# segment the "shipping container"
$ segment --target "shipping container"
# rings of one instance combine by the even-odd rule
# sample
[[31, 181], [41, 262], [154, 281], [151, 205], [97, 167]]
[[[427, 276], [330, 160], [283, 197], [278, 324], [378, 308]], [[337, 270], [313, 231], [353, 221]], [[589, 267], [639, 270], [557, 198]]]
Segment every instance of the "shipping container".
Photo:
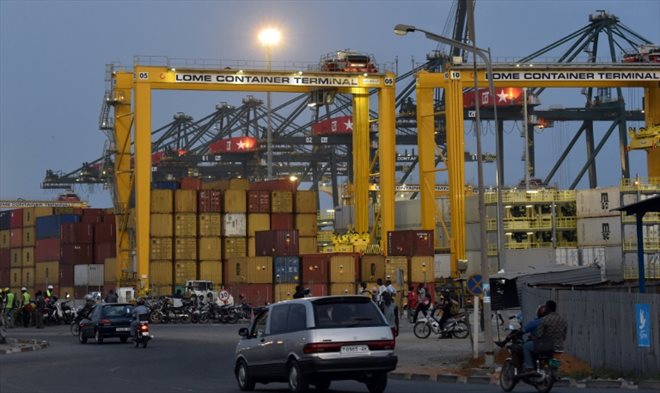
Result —
[[434, 263], [434, 256], [414, 256], [410, 258], [410, 282], [429, 282], [435, 280]]
[[250, 185], [250, 189], [253, 190], [282, 191], [296, 192], [297, 187], [298, 183], [289, 179], [276, 179], [274, 180], [270, 180], [255, 182]]
[[409, 274], [408, 271], [408, 258], [400, 256], [392, 256], [386, 257], [385, 268], [385, 274], [384, 281], [388, 279], [392, 281], [393, 285], [395, 283], [401, 285], [401, 283], [407, 283]]
[[222, 256], [221, 249], [221, 237], [199, 237], [199, 251], [198, 255], [200, 260], [220, 260]]
[[36, 239], [38, 240], [50, 238], [60, 238], [60, 228], [61, 224], [79, 222], [80, 220], [80, 216], [75, 214], [57, 214], [59, 215], [36, 217]]
[[330, 258], [330, 254], [301, 254], [301, 275], [302, 281], [309, 283], [320, 282], [325, 283], [329, 282], [329, 273], [328, 269]]
[[257, 256], [295, 256], [299, 255], [299, 251], [298, 232], [295, 230], [272, 230], [268, 231], [257, 231], [255, 234], [255, 250]]
[[306, 213], [299, 214], [295, 214], [294, 218], [295, 220], [295, 229], [297, 229], [299, 233], [299, 236], [312, 236], [316, 237], [318, 230], [318, 220], [316, 214]]
[[174, 245], [174, 257], [176, 261], [181, 260], [197, 260], [197, 238], [192, 237], [188, 238], [178, 237], [180, 238], [175, 238]]
[[255, 237], [255, 232], [260, 231], [265, 231], [270, 230], [270, 215], [266, 213], [249, 213], [247, 216], [248, 223], [247, 224], [247, 235], [251, 237]]
[[62, 286], [60, 285], [55, 288], [56, 293], [60, 293], [59, 294], [60, 299], [66, 299], [68, 294], [73, 299], [75, 299], [74, 294], [74, 287], [72, 286]]
[[117, 249], [116, 243], [112, 242], [113, 243], [94, 243], [94, 263], [100, 264], [104, 263], [105, 260], [109, 258], [115, 258]]
[[287, 283], [273, 285], [274, 295], [274, 301], [276, 302], [288, 300], [292, 300], [294, 295], [296, 291], [297, 284]]
[[247, 283], [247, 257], [232, 257], [227, 259], [223, 262], [224, 276], [224, 281], [227, 283]]
[[214, 190], [223, 191], [229, 189], [229, 180], [225, 179], [221, 179], [223, 180], [216, 180], [202, 183], [202, 190]]
[[233, 189], [229, 189], [224, 192], [224, 213], [247, 213], [247, 194], [245, 190]]
[[245, 278], [245, 282], [250, 283], [257, 283], [261, 284], [266, 283], [273, 283], [274, 272], [273, 271], [273, 259], [270, 257], [256, 256], [258, 257], [248, 257], [246, 260], [246, 265], [242, 274]]
[[590, 218], [578, 218], [577, 223], [577, 238], [578, 246], [621, 245], [622, 240], [621, 233], [621, 216], [617, 216]]
[[73, 264], [92, 264], [94, 260], [93, 248], [93, 244], [61, 244], [60, 249], [60, 260], [62, 263]]
[[223, 217], [223, 223], [222, 232], [224, 236], [229, 237], [247, 237], [247, 215], [244, 213], [226, 213]]
[[204, 213], [199, 215], [199, 236], [204, 237], [221, 236], [222, 220], [220, 213]]
[[83, 214], [80, 219], [80, 222], [85, 223], [89, 223], [93, 224], [98, 223], [103, 221], [103, 216], [97, 215], [87, 215]]
[[384, 279], [385, 275], [385, 257], [382, 255], [363, 255], [360, 262], [361, 267], [361, 271], [360, 280], [363, 281], [374, 282], [378, 279]]
[[222, 192], [219, 190], [200, 190], [198, 193], [198, 211], [200, 215], [204, 213], [221, 213], [222, 209]]
[[176, 181], [159, 181], [157, 182], [152, 182], [151, 187], [152, 190], [157, 190], [155, 189], [162, 190], [160, 189], [169, 190], [175, 190], [179, 188], [179, 183]]
[[3, 210], [5, 211], [0, 211], [0, 231], [10, 230], [10, 222], [11, 212], [8, 210]]
[[151, 237], [150, 240], [150, 260], [173, 260], [173, 249], [174, 245], [173, 238], [169, 237]]
[[335, 254], [330, 257], [329, 267], [330, 271], [329, 278], [331, 283], [351, 283], [355, 284], [358, 280], [357, 274], [359, 271], [358, 262], [359, 254]]
[[174, 268], [174, 285], [185, 285], [186, 281], [191, 280], [197, 280], [197, 260], [188, 260], [186, 261], [176, 261]]
[[35, 264], [35, 285], [40, 286], [55, 285], [59, 285], [60, 277], [59, 265], [59, 261], [50, 261], [46, 262], [39, 262]]
[[579, 257], [579, 253], [577, 248], [573, 247], [570, 248], [566, 247], [556, 248], [555, 253], [556, 257], [555, 262], [557, 265], [578, 266], [580, 265]]
[[111, 219], [107, 218], [110, 216], [105, 216], [103, 222], [97, 223], [94, 224], [94, 241], [98, 243], [108, 243], [116, 241], [116, 225], [114, 216], [113, 214]]
[[178, 189], [174, 191], [174, 201], [175, 213], [197, 213], [197, 190], [186, 190]]
[[256, 245], [255, 247], [256, 242], [255, 237], [248, 237], [247, 240], [247, 256], [252, 257], [257, 256], [256, 251]]
[[183, 177], [180, 181], [180, 188], [186, 190], [201, 190], [202, 185], [202, 181], [200, 178], [196, 177]]
[[0, 269], [9, 269], [11, 266], [11, 252], [9, 248], [4, 248], [6, 249], [0, 249]]
[[22, 246], [25, 247], [34, 247], [36, 243], [36, 231], [34, 227], [24, 227], [22, 230]]
[[10, 248], [10, 236], [11, 231], [8, 229], [4, 230], [0, 230], [0, 249], [6, 249]]
[[21, 267], [34, 267], [35, 261], [35, 247], [23, 247], [21, 250]]
[[317, 193], [316, 191], [308, 190], [303, 190], [295, 192], [295, 213], [312, 213], [316, 215], [318, 210]]
[[83, 264], [84, 265], [74, 265], [74, 286], [103, 286], [104, 280], [104, 269], [103, 265], [99, 265], [91, 264], [87, 265]]
[[247, 238], [241, 237], [228, 237], [223, 239], [222, 251], [223, 253], [223, 259], [238, 257], [243, 257], [247, 256]]
[[271, 205], [271, 196], [270, 191], [262, 190], [251, 190], [247, 192], [247, 213], [269, 213]]
[[436, 279], [441, 278], [451, 277], [450, 254], [436, 254], [434, 257], [434, 271]]
[[[169, 214], [150, 214], [150, 236], [155, 237], [172, 237], [174, 234], [174, 224], [173, 215]], [[191, 225], [186, 221], [181, 223], [181, 227], [186, 224]]]
[[36, 225], [36, 217], [49, 216], [53, 214], [53, 209], [48, 207], [31, 207], [29, 208], [23, 208], [23, 227], [32, 227]]
[[312, 254], [318, 252], [318, 241], [316, 237], [299, 237], [299, 252], [302, 256], [302, 254]]
[[150, 261], [149, 266], [150, 284], [156, 286], [171, 286], [173, 283], [173, 263], [170, 261]]
[[14, 209], [10, 211], [10, 229], [22, 228], [23, 226], [23, 209]]
[[10, 268], [4, 268], [0, 267], [0, 288], [10, 287]]
[[264, 306], [273, 302], [273, 284], [239, 284], [229, 286], [229, 290], [233, 295], [235, 299], [239, 299], [242, 295], [244, 301], [249, 304], [256, 307]]
[[[13, 268], [10, 268], [10, 286], [13, 287], [19, 287], [19, 288], [24, 285], [22, 281], [22, 268], [18, 267], [18, 268], [11, 267]], [[20, 296], [20, 291], [16, 292], [15, 291], [15, 295]]]
[[233, 178], [229, 180], [229, 189], [236, 190], [241, 190], [246, 191], [250, 189], [251, 184], [249, 180], [244, 178]]
[[296, 283], [300, 282], [300, 258], [296, 256], [278, 256], [273, 258], [273, 272], [272, 281], [274, 284], [291, 283]]
[[174, 206], [174, 191], [170, 189], [151, 189], [151, 195], [150, 212], [153, 214], [157, 213], [160, 214], [172, 214]]
[[103, 262], [104, 270], [104, 278], [106, 282], [117, 282], [118, 274], [119, 273], [118, 268], [118, 263], [116, 258], [108, 258]]
[[83, 216], [102, 216], [106, 214], [106, 209], [100, 208], [86, 208], [84, 209], [83, 210]]
[[330, 295], [352, 295], [356, 294], [356, 285], [353, 281], [353, 283], [333, 283], [329, 284], [329, 289]]
[[211, 281], [217, 286], [223, 283], [222, 277], [223, 273], [222, 262], [219, 260], [203, 260], [199, 262], [198, 272], [199, 270], [199, 279]]
[[61, 255], [60, 250], [60, 241], [59, 237], [55, 238], [50, 238], [38, 240], [36, 241], [35, 252], [35, 261], [38, 262], [46, 261], [59, 260]]
[[294, 215], [290, 213], [272, 213], [270, 220], [270, 229], [277, 230], [291, 230], [295, 229]]
[[576, 216], [579, 218], [605, 217], [618, 216], [622, 214], [618, 211], [611, 210], [620, 207], [620, 192], [618, 187], [611, 187], [607, 188], [603, 188], [576, 190]]
[[175, 216], [175, 226], [174, 233], [176, 237], [197, 237], [197, 215], [193, 213], [177, 213]]
[[329, 293], [328, 288], [328, 284], [326, 283], [314, 282], [305, 282], [301, 284], [305, 289], [309, 289], [310, 295], [311, 296], [327, 296]]
[[272, 191], [271, 196], [271, 212], [276, 213], [293, 213], [293, 192], [287, 191]]
[[73, 215], [80, 216], [84, 213], [82, 208], [68, 207], [56, 207], [54, 208], [53, 209], [53, 215]]
[[18, 268], [22, 267], [22, 248], [11, 248], [10, 251], [10, 267], [13, 268]]
[[94, 231], [93, 233], [94, 225], [91, 223], [76, 222], [74, 223], [62, 223], [60, 229], [60, 239], [62, 244], [86, 244], [93, 243], [94, 239]]
[[13, 248], [19, 248], [23, 246], [23, 228], [12, 228], [14, 229], [10, 229], [10, 247]]
[[[34, 266], [29, 268], [22, 268], [22, 275], [21, 273], [22, 279], [22, 286], [25, 286], [30, 288], [34, 288], [35, 286], [35, 270]], [[34, 296], [34, 292], [30, 294]]]

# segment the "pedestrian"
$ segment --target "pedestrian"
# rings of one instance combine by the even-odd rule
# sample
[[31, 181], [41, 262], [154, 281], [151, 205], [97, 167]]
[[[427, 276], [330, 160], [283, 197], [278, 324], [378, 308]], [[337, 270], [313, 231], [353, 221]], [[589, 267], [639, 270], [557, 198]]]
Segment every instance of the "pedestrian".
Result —
[[371, 291], [367, 289], [367, 284], [365, 281], [361, 281], [358, 290], [358, 295], [366, 296], [371, 298], [373, 296], [372, 295]]
[[386, 291], [390, 293], [392, 297], [393, 301], [396, 297], [397, 292], [395, 287], [392, 284], [391, 280], [387, 279], [389, 280], [386, 280], [385, 285]]
[[110, 289], [104, 300], [106, 304], [107, 303], [117, 303], [118, 301], [118, 297], [114, 290], [115, 289]]
[[408, 286], [407, 299], [407, 313], [409, 322], [411, 320], [410, 315], [411, 317], [417, 307], [418, 301], [418, 297], [417, 292], [412, 284]]
[[391, 329], [392, 327], [394, 337], [398, 337], [399, 325], [399, 315], [398, 308], [394, 302], [390, 293], [391, 292], [383, 292], [382, 299], [381, 309], [389, 325]]
[[301, 285], [297, 285], [295, 288], [295, 292], [293, 295], [293, 297], [294, 299], [303, 298], [305, 297], [305, 293], [304, 289]]
[[21, 287], [21, 299], [22, 311], [23, 327], [27, 328], [30, 322], [30, 318], [32, 311], [31, 295], [28, 292], [26, 287]]
[[382, 295], [386, 290], [386, 288], [381, 278], [377, 278], [377, 292], [375, 298], [376, 304], [380, 305], [382, 301]]
[[567, 321], [556, 312], [557, 304], [552, 300], [548, 300], [545, 304], [545, 315], [541, 318], [538, 327], [534, 330], [533, 339], [528, 341], [523, 344], [523, 352], [525, 372], [530, 372], [534, 371], [534, 354], [545, 353], [555, 351], [563, 351], [567, 333]]
[[34, 316], [34, 324], [37, 329], [43, 329], [44, 327], [43, 316], [46, 306], [45, 298], [44, 297], [43, 292], [40, 290], [35, 293], [35, 306], [33, 314]]
[[424, 317], [427, 317], [427, 313], [430, 306], [430, 293], [426, 290], [424, 282], [418, 284], [417, 293], [418, 302], [413, 319], [413, 323], [416, 323], [419, 313], [423, 313]]

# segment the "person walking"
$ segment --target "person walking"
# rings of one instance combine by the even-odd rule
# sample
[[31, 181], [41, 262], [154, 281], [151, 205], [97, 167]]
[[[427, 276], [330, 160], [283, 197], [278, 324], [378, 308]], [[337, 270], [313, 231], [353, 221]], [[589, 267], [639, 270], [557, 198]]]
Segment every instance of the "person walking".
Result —
[[26, 287], [21, 287], [21, 297], [23, 326], [26, 328], [30, 325], [30, 318], [32, 311], [31, 295], [28, 292]]
[[35, 327], [38, 329], [44, 329], [43, 315], [44, 311], [45, 311], [46, 305], [45, 299], [41, 290], [38, 290], [35, 296], [35, 306], [33, 314]]
[[293, 299], [303, 298], [305, 297], [305, 293], [304, 289], [301, 285], [297, 285], [295, 288], [295, 292], [293, 295]]
[[4, 310], [5, 314], [6, 326], [10, 328], [14, 328], [14, 316], [16, 309], [16, 298], [14, 293], [9, 289], [11, 288], [5, 287], [5, 308]]
[[427, 315], [427, 313], [430, 306], [430, 293], [426, 290], [424, 282], [418, 284], [417, 293], [417, 297], [418, 301], [417, 305], [413, 319], [413, 323], [416, 323], [419, 313], [422, 312], [425, 318]]
[[372, 296], [372, 294], [370, 290], [368, 290], [367, 285], [368, 284], [364, 281], [361, 281], [358, 290], [358, 295], [366, 296], [367, 297], [371, 298]]
[[390, 326], [393, 330], [394, 337], [398, 337], [399, 327], [399, 315], [398, 308], [394, 302], [390, 293], [386, 291], [382, 296], [382, 303], [380, 306], [383, 313]]

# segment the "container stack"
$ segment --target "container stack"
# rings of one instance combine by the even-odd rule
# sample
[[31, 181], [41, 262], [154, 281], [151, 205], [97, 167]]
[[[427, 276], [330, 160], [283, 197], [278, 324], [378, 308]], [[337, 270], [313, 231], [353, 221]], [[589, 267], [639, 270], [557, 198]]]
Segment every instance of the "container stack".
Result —
[[9, 286], [10, 280], [10, 264], [11, 259], [10, 244], [10, 211], [0, 211], [0, 283], [7, 283], [4, 285]]
[[44, 287], [50, 284], [55, 285], [62, 295], [68, 292], [74, 296], [74, 264], [93, 264], [93, 236], [84, 227], [91, 224], [84, 223], [80, 226], [73, 226], [80, 222], [80, 215], [69, 213], [36, 217], [36, 230], [35, 266], [38, 286]]
[[162, 189], [156, 188], [151, 190], [150, 240], [150, 257], [149, 266], [152, 291], [155, 295], [172, 294], [173, 277], [174, 227], [174, 190], [167, 188]]
[[[196, 189], [177, 189], [174, 193], [175, 216], [174, 217], [174, 263], [173, 280], [175, 288], [183, 288], [187, 280], [197, 280], [198, 243], [197, 232], [197, 221], [198, 217], [197, 212], [198, 194]], [[193, 186], [198, 183], [190, 182]]]
[[434, 246], [434, 235], [432, 230], [402, 230], [388, 232], [388, 257], [385, 262], [385, 279], [390, 279], [398, 291], [407, 291], [409, 284], [416, 285], [421, 282], [425, 283], [428, 287], [433, 287], [435, 279]]
[[329, 267], [331, 254], [324, 253], [322, 254], [305, 254], [301, 255], [301, 274], [302, 286], [305, 288], [309, 288], [313, 296], [323, 296], [328, 295], [329, 277]]
[[356, 293], [357, 284], [359, 281], [359, 254], [355, 253], [340, 253], [336, 254], [331, 254], [329, 265], [330, 272], [329, 277], [330, 281], [329, 292], [330, 295], [348, 295]]
[[199, 260], [198, 271], [199, 279], [212, 281], [218, 285], [223, 284], [222, 275], [222, 259], [221, 222], [222, 200], [222, 192], [219, 190], [207, 189], [198, 191], [198, 223], [199, 231], [198, 254]]

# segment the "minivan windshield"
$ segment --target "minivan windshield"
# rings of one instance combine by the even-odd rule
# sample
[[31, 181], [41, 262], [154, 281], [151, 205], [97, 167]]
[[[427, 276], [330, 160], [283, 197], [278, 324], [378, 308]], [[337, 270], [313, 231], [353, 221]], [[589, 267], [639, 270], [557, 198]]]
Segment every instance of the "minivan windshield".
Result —
[[313, 302], [314, 315], [316, 328], [366, 327], [371, 326], [381, 326], [386, 324], [380, 312], [375, 304], [369, 299], [365, 297], [352, 297], [350, 298], [324, 298]]

